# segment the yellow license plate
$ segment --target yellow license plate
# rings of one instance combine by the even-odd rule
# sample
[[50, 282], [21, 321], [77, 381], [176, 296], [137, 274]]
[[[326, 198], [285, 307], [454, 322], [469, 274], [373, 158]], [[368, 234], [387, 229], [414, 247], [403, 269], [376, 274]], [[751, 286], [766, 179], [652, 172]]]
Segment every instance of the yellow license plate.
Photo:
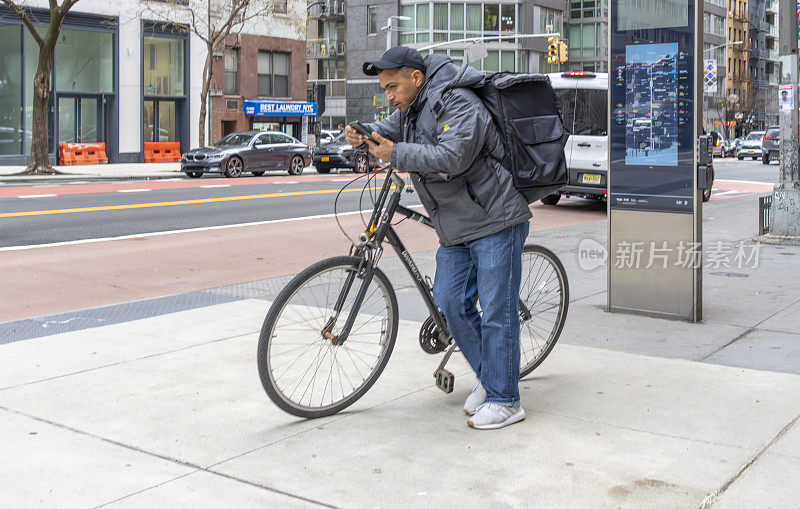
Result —
[[582, 178], [582, 183], [587, 184], [600, 184], [601, 182], [601, 175], [595, 174], [584, 174]]
[[321, 162], [329, 162], [330, 160], [330, 158], [328, 157], [321, 157]]
[[748, 155], [750, 155], [754, 154], [754, 151], [748, 151]]

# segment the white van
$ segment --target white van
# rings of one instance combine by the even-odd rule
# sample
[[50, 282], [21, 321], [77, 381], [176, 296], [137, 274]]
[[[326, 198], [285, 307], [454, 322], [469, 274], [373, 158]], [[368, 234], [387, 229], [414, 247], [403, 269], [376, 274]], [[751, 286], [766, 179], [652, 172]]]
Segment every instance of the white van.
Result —
[[542, 199], [544, 204], [555, 205], [562, 195], [601, 199], [605, 197], [607, 192], [606, 183], [608, 164], [608, 90], [608, 74], [578, 71], [548, 74], [558, 100], [564, 126], [571, 135], [565, 148], [565, 153], [569, 177], [568, 183], [559, 194], [550, 195]]

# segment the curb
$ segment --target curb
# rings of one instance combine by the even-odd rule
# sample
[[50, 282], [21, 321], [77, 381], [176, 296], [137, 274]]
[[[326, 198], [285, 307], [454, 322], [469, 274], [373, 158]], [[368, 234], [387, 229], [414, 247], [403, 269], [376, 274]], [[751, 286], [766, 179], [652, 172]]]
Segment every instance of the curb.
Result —
[[103, 175], [86, 175], [76, 174], [54, 175], [32, 176], [0, 176], [0, 183], [34, 183], [54, 181], [71, 181], [94, 180], [154, 180], [184, 177], [186, 175], [182, 172], [176, 172], [173, 174], [152, 174], [134, 175], [126, 174], [117, 176]]

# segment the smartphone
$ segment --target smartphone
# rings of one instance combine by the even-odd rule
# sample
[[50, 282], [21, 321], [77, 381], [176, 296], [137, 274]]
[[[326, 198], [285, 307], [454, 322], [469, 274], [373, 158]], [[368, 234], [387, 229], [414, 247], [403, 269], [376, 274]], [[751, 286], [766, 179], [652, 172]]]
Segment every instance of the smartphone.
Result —
[[377, 144], [377, 143], [371, 136], [371, 131], [369, 130], [362, 124], [358, 121], [354, 121], [348, 124], [348, 125], [358, 132], [360, 134], [366, 137], [368, 141]]

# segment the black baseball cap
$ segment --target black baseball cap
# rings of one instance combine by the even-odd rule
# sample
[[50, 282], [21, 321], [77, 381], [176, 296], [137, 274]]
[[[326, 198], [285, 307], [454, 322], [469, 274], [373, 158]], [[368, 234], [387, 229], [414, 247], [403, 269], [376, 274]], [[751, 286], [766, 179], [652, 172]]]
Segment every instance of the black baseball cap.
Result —
[[426, 66], [420, 53], [416, 50], [412, 48], [401, 46], [396, 46], [386, 51], [383, 55], [380, 60], [363, 62], [363, 71], [366, 75], [375, 76], [382, 70], [403, 67], [409, 67], [417, 69], [424, 73], [426, 70]]

